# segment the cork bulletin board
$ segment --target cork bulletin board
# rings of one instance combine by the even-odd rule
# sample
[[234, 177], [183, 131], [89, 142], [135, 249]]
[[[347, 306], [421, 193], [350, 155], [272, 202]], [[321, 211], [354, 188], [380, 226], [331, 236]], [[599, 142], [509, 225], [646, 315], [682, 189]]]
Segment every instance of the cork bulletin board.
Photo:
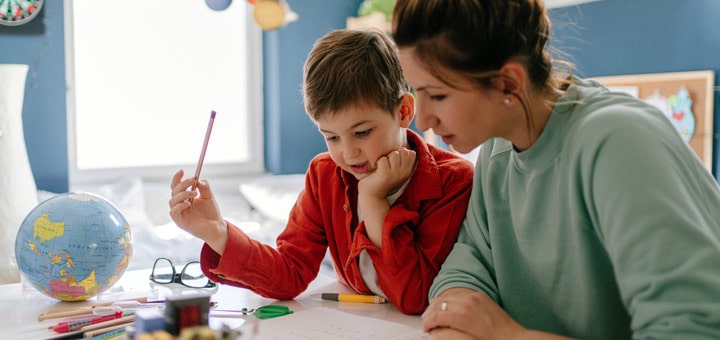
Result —
[[[712, 171], [712, 163], [714, 99], [714, 71], [700, 71], [626, 75], [601, 77], [592, 78], [608, 87], [613, 88], [634, 90], [638, 98], [644, 99], [659, 95], [666, 98], [677, 97], [680, 90], [685, 89], [691, 101], [689, 105], [694, 119], [694, 132], [685, 135], [689, 144], [709, 171]], [[682, 117], [684, 112], [678, 110], [676, 117]]]

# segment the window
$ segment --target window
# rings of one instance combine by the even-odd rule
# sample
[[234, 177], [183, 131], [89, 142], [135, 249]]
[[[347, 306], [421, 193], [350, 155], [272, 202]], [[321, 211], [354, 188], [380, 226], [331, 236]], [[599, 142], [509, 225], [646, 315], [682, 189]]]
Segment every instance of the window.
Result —
[[237, 1], [224, 11], [214, 11], [202, 0], [151, 1], [141, 0], [77, 0], [65, 2], [67, 80], [68, 84], [68, 129], [70, 186], [85, 183], [100, 183], [128, 176], [140, 176], [144, 179], [168, 180], [176, 170], [182, 168], [188, 176], [192, 175], [199, 157], [211, 111], [217, 112], [203, 168], [203, 177], [262, 173], [263, 169], [262, 114], [262, 63], [261, 32], [253, 22], [249, 4]]

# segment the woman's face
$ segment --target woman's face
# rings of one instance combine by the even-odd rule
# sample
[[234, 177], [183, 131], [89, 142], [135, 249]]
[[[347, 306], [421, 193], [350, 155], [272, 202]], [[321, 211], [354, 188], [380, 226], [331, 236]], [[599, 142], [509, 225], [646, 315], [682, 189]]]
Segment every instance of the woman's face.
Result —
[[434, 133], [442, 138], [443, 142], [452, 146], [454, 150], [463, 153], [468, 153], [488, 139], [494, 137], [503, 137], [509, 134], [512, 126], [511, 116], [503, 105], [503, 96], [501, 91], [481, 88], [475, 83], [457, 74], [446, 72], [444, 76], [451, 87], [431, 74], [426, 68], [415, 56], [415, 48], [402, 48], [399, 52], [400, 59], [405, 77], [416, 93], [416, 126], [422, 130], [432, 129]]

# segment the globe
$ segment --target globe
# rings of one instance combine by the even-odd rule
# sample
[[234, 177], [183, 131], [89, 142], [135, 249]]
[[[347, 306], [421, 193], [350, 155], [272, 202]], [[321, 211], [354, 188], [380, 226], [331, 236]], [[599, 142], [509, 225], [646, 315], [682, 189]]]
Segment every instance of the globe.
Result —
[[125, 271], [132, 255], [131, 232], [127, 221], [116, 207], [101, 197], [91, 193], [71, 192], [56, 195], [40, 203], [29, 212], [20, 225], [15, 242], [15, 257], [21, 276], [35, 288], [46, 295], [62, 301], [79, 301], [88, 299], [101, 293], [116, 283]]

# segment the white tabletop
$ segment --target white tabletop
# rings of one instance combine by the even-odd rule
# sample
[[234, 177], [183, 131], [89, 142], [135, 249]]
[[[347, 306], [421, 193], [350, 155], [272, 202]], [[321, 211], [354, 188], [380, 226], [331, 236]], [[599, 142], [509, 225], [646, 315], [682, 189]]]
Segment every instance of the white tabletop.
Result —
[[[58, 334], [47, 328], [57, 323], [59, 319], [38, 321], [38, 316], [43, 313], [75, 309], [99, 303], [145, 297], [149, 299], [162, 299], [170, 295], [185, 294], [196, 294], [203, 291], [184, 288], [175, 284], [171, 285], [157, 285], [148, 281], [150, 270], [137, 270], [126, 272], [112, 288], [98, 296], [89, 300], [80, 302], [64, 302], [45, 296], [27, 284], [20, 283], [0, 285], [0, 336], [7, 335], [5, 339], [44, 339]], [[404, 315], [391, 304], [377, 304], [324, 301], [313, 295], [330, 292], [347, 293], [352, 291], [346, 286], [338, 283], [336, 279], [321, 274], [308, 289], [294, 300], [280, 301], [261, 297], [246, 289], [221, 285], [212, 292], [211, 300], [217, 302], [217, 309], [238, 310], [244, 308], [253, 308], [269, 304], [285, 304], [296, 312], [322, 307], [329, 308], [359, 316], [399, 323], [417, 329], [422, 329], [422, 322], [419, 316]], [[246, 326], [250, 322], [259, 322], [261, 326], [265, 320], [258, 321], [251, 317], [240, 317], [231, 313], [213, 313], [210, 318], [211, 326], [223, 323], [233, 327]], [[279, 318], [274, 322], [281, 322]]]

